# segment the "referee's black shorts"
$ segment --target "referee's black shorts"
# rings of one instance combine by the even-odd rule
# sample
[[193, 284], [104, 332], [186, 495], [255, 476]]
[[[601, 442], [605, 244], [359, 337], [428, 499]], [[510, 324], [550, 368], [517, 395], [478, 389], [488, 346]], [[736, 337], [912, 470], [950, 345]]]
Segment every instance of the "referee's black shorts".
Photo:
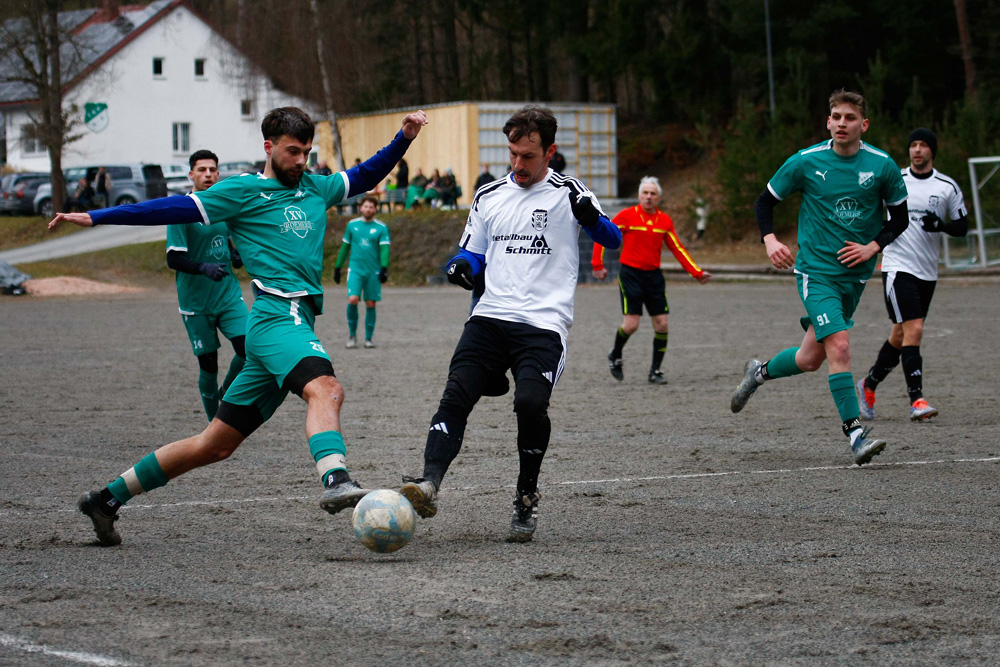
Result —
[[642, 315], [644, 306], [650, 316], [670, 313], [665, 291], [665, 281], [661, 270], [657, 269], [649, 270], [642, 270], [622, 264], [619, 274], [620, 300], [623, 314], [630, 315]]
[[907, 321], [926, 318], [936, 286], [936, 281], [929, 281], [921, 279], [909, 273], [898, 271], [890, 271], [882, 273], [883, 289], [885, 303], [890, 320], [897, 324]]

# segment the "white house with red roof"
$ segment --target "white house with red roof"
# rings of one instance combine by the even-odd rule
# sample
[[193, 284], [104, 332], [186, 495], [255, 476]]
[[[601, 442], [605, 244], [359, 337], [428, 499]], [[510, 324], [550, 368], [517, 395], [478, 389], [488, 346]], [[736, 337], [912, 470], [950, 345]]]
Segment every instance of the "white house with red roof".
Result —
[[[269, 78], [256, 72], [249, 60], [181, 0], [157, 0], [146, 5], [119, 5], [115, 0], [105, 0], [103, 8], [61, 12], [60, 23], [70, 28], [75, 38], [64, 46], [64, 109], [74, 109], [75, 134], [82, 136], [64, 148], [63, 167], [135, 162], [160, 164], [185, 163], [192, 152], [204, 148], [214, 151], [222, 162], [263, 160], [264, 154], [259, 122], [270, 108], [292, 105], [314, 111], [305, 101], [278, 90]], [[19, 170], [48, 171], [51, 166], [46, 148], [32, 136], [30, 115], [38, 108], [37, 94], [9, 75], [16, 62], [10, 58], [0, 61], [0, 113], [3, 117], [7, 164]], [[3, 30], [18, 30], [9, 20]]]

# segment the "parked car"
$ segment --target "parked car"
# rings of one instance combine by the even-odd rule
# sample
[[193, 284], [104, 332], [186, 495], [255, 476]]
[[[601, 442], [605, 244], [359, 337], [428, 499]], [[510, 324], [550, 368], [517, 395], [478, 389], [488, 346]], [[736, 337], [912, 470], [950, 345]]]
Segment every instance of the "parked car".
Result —
[[33, 200], [40, 185], [48, 182], [49, 174], [42, 172], [24, 172], [7, 174], [0, 179], [0, 212], [16, 215], [31, 215], [33, 211]]
[[166, 181], [169, 194], [174, 195], [183, 195], [191, 192], [193, 188], [193, 184], [188, 175], [190, 171], [190, 166], [186, 163], [172, 163], [163, 166], [164, 177]]
[[218, 164], [219, 172], [219, 179], [220, 181], [228, 177], [245, 173], [256, 173], [255, 164], [253, 161], [234, 161], [232, 162], [223, 162]]
[[[103, 165], [110, 176], [112, 186], [109, 195], [109, 205], [115, 206], [168, 196], [167, 184], [160, 165], [137, 163], [119, 165]], [[53, 217], [51, 183], [44, 183], [39, 187], [34, 199], [33, 206], [35, 212], [44, 217]], [[85, 177], [92, 184], [100, 166], [69, 167], [64, 172], [67, 187], [73, 189], [78, 181]]]

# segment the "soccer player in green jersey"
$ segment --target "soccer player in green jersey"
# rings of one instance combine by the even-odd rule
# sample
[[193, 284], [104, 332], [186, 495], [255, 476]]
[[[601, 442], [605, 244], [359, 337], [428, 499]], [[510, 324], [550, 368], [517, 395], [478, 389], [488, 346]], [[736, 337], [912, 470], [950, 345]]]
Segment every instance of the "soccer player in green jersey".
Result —
[[269, 111], [261, 124], [266, 160], [263, 172], [228, 178], [205, 191], [84, 213], [60, 213], [48, 224], [51, 230], [64, 220], [85, 227], [97, 224], [158, 225], [225, 221], [252, 279], [256, 297], [249, 317], [246, 336], [246, 364], [222, 399], [218, 412], [203, 433], [159, 447], [102, 489], [85, 494], [77, 505], [91, 520], [100, 545], [118, 545], [122, 540], [114, 525], [118, 509], [132, 497], [165, 485], [169, 480], [195, 468], [223, 460], [272, 415], [290, 391], [307, 401], [306, 432], [317, 470], [325, 487], [319, 506], [332, 514], [353, 506], [368, 492], [349, 477], [339, 415], [345, 391], [335, 376], [330, 357], [314, 332], [315, 318], [322, 312], [323, 298], [321, 279], [327, 208], [373, 188], [390, 173], [427, 120], [422, 110], [406, 115], [393, 141], [372, 157], [346, 171], [326, 176], [311, 175], [306, 169], [316, 127], [301, 108], [284, 107]]
[[[175, 271], [180, 313], [200, 369], [198, 383], [203, 405], [209, 421], [216, 416], [220, 399], [244, 365], [247, 310], [238, 281], [231, 271], [231, 266], [243, 266], [238, 253], [231, 254], [229, 232], [224, 220], [207, 225], [170, 225], [167, 230], [167, 265]], [[190, 173], [194, 193], [205, 191], [218, 181], [218, 157], [211, 151], [199, 150], [189, 157]], [[220, 346], [218, 330], [230, 341], [234, 350], [234, 356], [221, 388], [218, 383], [218, 350]]]
[[347, 280], [348, 299], [347, 316], [349, 331], [347, 348], [352, 349], [357, 346], [356, 335], [358, 320], [358, 304], [363, 297], [366, 307], [364, 348], [376, 347], [372, 340], [376, 322], [376, 303], [381, 300], [381, 284], [386, 282], [388, 273], [390, 238], [388, 228], [383, 222], [375, 219], [379, 200], [373, 196], [365, 196], [360, 203], [361, 218], [352, 219], [347, 225], [335, 264], [334, 280], [338, 285], [341, 280], [341, 270], [349, 253], [350, 255]]
[[[855, 463], [861, 466], [883, 451], [886, 442], [870, 436], [870, 428], [862, 428], [859, 418], [859, 405], [850, 368], [849, 330], [853, 325], [852, 316], [875, 265], [877, 253], [899, 236], [908, 226], [907, 191], [897, 165], [886, 153], [862, 142], [861, 135], [869, 128], [864, 97], [841, 89], [830, 96], [827, 126], [832, 138], [792, 155], [771, 179], [755, 204], [755, 214], [768, 257], [777, 269], [794, 268], [799, 294], [808, 316], [800, 320], [806, 332], [800, 345], [783, 350], [764, 364], [753, 358], [745, 364], [744, 376], [731, 400], [731, 411], [739, 413], [762, 382], [818, 370], [825, 359], [829, 362], [829, 386], [839, 413], [844, 434], [849, 437]], [[797, 258], [773, 233], [773, 206], [795, 192], [802, 192], [798, 226], [799, 252]], [[888, 208], [889, 218], [884, 218], [883, 205]]]

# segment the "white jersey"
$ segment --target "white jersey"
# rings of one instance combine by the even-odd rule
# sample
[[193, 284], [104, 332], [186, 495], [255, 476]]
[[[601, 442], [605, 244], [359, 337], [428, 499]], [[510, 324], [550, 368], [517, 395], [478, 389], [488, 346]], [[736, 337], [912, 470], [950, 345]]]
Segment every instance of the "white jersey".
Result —
[[909, 168], [903, 168], [901, 173], [909, 195], [907, 201], [909, 216], [909, 225], [903, 233], [883, 249], [882, 272], [897, 271], [909, 273], [923, 280], [937, 281], [941, 242], [941, 232], [924, 232], [921, 218], [929, 213], [934, 213], [943, 221], [956, 220], [966, 215], [962, 192], [955, 181], [933, 169], [927, 178], [919, 178], [912, 174]]
[[486, 256], [485, 292], [475, 308], [473, 315], [521, 323], [556, 332], [565, 340], [573, 319], [573, 306], [579, 268], [579, 224], [573, 215], [569, 198], [570, 188], [578, 192], [590, 192], [579, 180], [561, 175], [550, 169], [544, 178], [527, 189], [517, 185], [510, 176], [483, 186], [476, 193], [460, 245], [465, 250]]

